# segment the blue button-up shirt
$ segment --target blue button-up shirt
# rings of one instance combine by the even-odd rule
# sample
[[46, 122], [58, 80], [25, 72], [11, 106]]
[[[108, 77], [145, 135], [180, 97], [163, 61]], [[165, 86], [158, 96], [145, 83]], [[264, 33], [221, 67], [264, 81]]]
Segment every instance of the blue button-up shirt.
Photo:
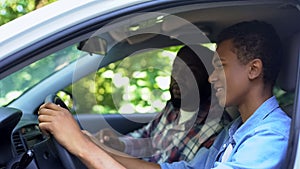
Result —
[[[273, 96], [263, 103], [254, 113], [254, 114], [241, 125], [242, 122], [240, 117], [233, 122], [229, 129], [225, 128], [218, 136], [214, 143], [209, 149], [203, 148], [200, 149], [194, 159], [189, 163], [182, 161], [169, 164], [167, 163], [161, 163], [160, 165], [162, 169], [178, 168], [187, 169], [208, 169], [212, 168], [217, 169], [248, 169], [252, 168], [259, 169], [280, 169], [285, 157], [288, 144], [288, 140], [291, 120], [286, 114], [286, 113], [281, 110], [275, 97]], [[233, 149], [226, 162], [221, 162], [222, 156], [225, 150], [230, 143], [234, 145]]]

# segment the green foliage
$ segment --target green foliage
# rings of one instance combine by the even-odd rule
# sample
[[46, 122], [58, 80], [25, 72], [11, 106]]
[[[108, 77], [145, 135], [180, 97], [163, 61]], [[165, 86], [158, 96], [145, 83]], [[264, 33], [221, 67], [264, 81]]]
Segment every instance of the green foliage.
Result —
[[66, 66], [73, 61], [77, 59], [79, 53], [75, 45], [71, 46], [50, 55], [27, 66], [11, 75], [6, 77], [0, 81], [0, 106], [5, 105], [12, 101], [14, 99], [18, 97], [24, 92], [38, 83], [42, 80], [47, 77], [51, 74], [61, 69]]
[[8, 22], [36, 9], [40, 7], [44, 6], [53, 2], [57, 0], [1, 0], [0, 3], [0, 16], [1, 14], [0, 21], [0, 25], [2, 25]]
[[72, 86], [65, 89], [69, 92], [75, 93], [76, 100], [77, 113], [98, 113], [102, 114], [127, 113], [136, 113], [156, 112], [161, 110], [165, 105], [166, 101], [170, 98], [169, 89], [169, 83], [173, 60], [177, 52], [181, 46], [176, 46], [159, 50], [152, 50], [133, 55], [122, 60], [112, 63], [107, 66], [100, 69], [94, 74], [81, 80]]
[[273, 90], [273, 92], [278, 101], [279, 105], [283, 107], [285, 107], [293, 104], [294, 102], [294, 98], [295, 94], [293, 93], [288, 93], [281, 89], [277, 86], [275, 86]]
[[[112, 63], [106, 67], [102, 68], [96, 73], [96, 77], [86, 78], [76, 83], [81, 87], [75, 87], [80, 96], [78, 105], [79, 113], [113, 113], [124, 112], [124, 108], [136, 112], [159, 111], [167, 100], [168, 88], [162, 86], [158, 84], [159, 79], [168, 78], [171, 67], [170, 60], [163, 56], [163, 51], [154, 51], [150, 52], [146, 52], [132, 56], [127, 59], [118, 62]], [[15, 73], [15, 75], [1, 80], [0, 85], [0, 105], [6, 104], [16, 98], [29, 88], [33, 86], [41, 80], [60, 68], [60, 66], [77, 58], [76, 49], [72, 46], [49, 56], [37, 62], [32, 64], [21, 71]], [[36, 9], [56, 1], [57, 0], [0, 0], [0, 26], [8, 22]], [[281, 105], [285, 105], [292, 104], [294, 99], [294, 94], [286, 93], [276, 87], [273, 92]], [[165, 48], [164, 51], [177, 52], [181, 46], [175, 46], [173, 47]], [[74, 86], [68, 86], [65, 90], [71, 94]], [[64, 94], [60, 94], [64, 100], [70, 100], [69, 95]], [[206, 46], [214, 50], [215, 46], [211, 44], [207, 44]], [[92, 97], [87, 93], [92, 93]]]

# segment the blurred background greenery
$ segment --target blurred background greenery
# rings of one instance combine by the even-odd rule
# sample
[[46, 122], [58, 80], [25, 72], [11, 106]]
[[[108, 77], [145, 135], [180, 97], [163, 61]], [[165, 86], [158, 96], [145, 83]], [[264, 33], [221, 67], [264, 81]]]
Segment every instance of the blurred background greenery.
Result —
[[[168, 86], [172, 59], [165, 62], [158, 62], [167, 52], [175, 54], [182, 46], [173, 46], [175, 47], [166, 48], [162, 50], [147, 52], [143, 53], [142, 57], [147, 59], [141, 59], [138, 55], [125, 60], [113, 63], [99, 70], [96, 74], [96, 78], [92, 79], [93, 82], [87, 79], [83, 79], [77, 83], [80, 87], [76, 87], [76, 92], [80, 94], [84, 104], [78, 103], [77, 107], [78, 113], [129, 113], [138, 112], [142, 113], [159, 111], [164, 107], [165, 103], [169, 98]], [[8, 93], [0, 92], [0, 105], [4, 105], [12, 100], [11, 96], [15, 97], [23, 91], [28, 90], [21, 87], [26, 83], [32, 83], [32, 87], [35, 83], [35, 79], [32, 79], [35, 75], [38, 65], [48, 64], [50, 71], [55, 68], [57, 63], [53, 63], [53, 67], [49, 66], [51, 57], [59, 57], [63, 55], [74, 57], [70, 60], [76, 60], [73, 54], [77, 50], [74, 46], [52, 54], [53, 56], [41, 60], [39, 64], [32, 64], [29, 68], [29, 72], [33, 72], [33, 74], [28, 74], [20, 73], [17, 78], [4, 80], [0, 88], [14, 88], [20, 90]], [[0, 26], [27, 13], [49, 4], [57, 0], [0, 0]], [[294, 94], [288, 94], [276, 87], [275, 86], [274, 93], [281, 105], [293, 104]], [[70, 100], [69, 95], [60, 92], [60, 96], [66, 101]], [[74, 86], [69, 86], [64, 90], [68, 93], [73, 93]], [[117, 83], [113, 81], [119, 78], [122, 82]], [[154, 65], [160, 67], [160, 69], [155, 69]], [[90, 97], [88, 93], [92, 93], [94, 97]], [[152, 56], [160, 57], [153, 60]], [[213, 44], [207, 47], [214, 48]], [[95, 83], [91, 88], [90, 83]]]
[[[76, 97], [76, 113], [101, 113], [105, 114], [118, 113], [132, 113], [136, 112], [143, 113], [160, 111], [164, 107], [165, 103], [170, 97], [168, 90], [172, 60], [169, 56], [165, 56], [166, 53], [176, 56], [176, 53], [181, 46], [176, 46], [160, 50], [153, 50], [132, 56], [127, 59], [113, 63], [99, 70], [92, 79], [88, 77], [81, 80], [74, 85], [67, 86], [63, 92], [57, 93], [63, 100], [69, 104], [73, 104], [69, 95], [76, 93], [81, 97]], [[54, 53], [18, 72], [16, 72], [14, 77], [8, 77], [1, 80], [0, 105], [5, 105], [21, 95], [21, 94], [47, 76], [47, 74], [40, 71], [55, 72], [58, 67], [62, 68], [66, 60], [71, 61], [75, 61], [82, 53], [76, 49], [76, 45], [74, 45]], [[41, 7], [50, 4], [56, 0], [0, 0], [1, 12], [0, 25], [4, 24]], [[157, 62], [162, 59], [166, 62]]]
[[96, 72], [70, 86], [65, 89], [68, 93], [72, 92], [76, 99], [76, 112], [81, 114], [84, 113], [95, 113], [108, 114], [120, 113], [124, 114], [137, 113], [147, 113], [160, 111], [165, 105], [166, 101], [170, 99], [169, 86], [173, 60], [177, 52], [182, 46], [176, 46], [162, 49], [153, 49], [134, 54], [122, 60], [112, 63], [100, 69]]
[[8, 22], [25, 14], [32, 11], [56, 1], [57, 0], [0, 0], [0, 16], [1, 14], [0, 21], [0, 25], [2, 25]]

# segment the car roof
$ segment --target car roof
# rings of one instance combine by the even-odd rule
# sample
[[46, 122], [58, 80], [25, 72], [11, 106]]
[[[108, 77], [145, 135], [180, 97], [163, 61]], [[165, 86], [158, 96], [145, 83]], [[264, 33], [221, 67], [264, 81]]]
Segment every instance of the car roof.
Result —
[[84, 20], [88, 20], [102, 14], [108, 13], [111, 11], [139, 3], [147, 1], [148, 0], [128, 0], [124, 1], [112, 0], [103, 0], [99, 1], [95, 0], [71, 0], [60, 0], [55, 2], [31, 12], [10, 22], [0, 27], [1, 36], [0, 41], [0, 48], [1, 52], [0, 59], [1, 60], [18, 50], [25, 48], [36, 42], [41, 40], [46, 37], [73, 26]]

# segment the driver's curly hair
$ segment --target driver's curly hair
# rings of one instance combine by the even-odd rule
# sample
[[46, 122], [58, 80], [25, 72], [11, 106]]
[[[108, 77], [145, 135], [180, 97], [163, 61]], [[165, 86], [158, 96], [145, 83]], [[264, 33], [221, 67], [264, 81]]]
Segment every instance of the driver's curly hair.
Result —
[[257, 58], [261, 60], [263, 64], [263, 74], [264, 82], [269, 84], [274, 85], [280, 69], [281, 61], [283, 53], [280, 39], [272, 25], [265, 22], [255, 20], [253, 21], [249, 21], [241, 22], [237, 24], [231, 26], [223, 30], [218, 36], [217, 41], [217, 45], [224, 41], [231, 39], [233, 43], [234, 47], [233, 51], [237, 56], [241, 63], [246, 64], [250, 61]]

